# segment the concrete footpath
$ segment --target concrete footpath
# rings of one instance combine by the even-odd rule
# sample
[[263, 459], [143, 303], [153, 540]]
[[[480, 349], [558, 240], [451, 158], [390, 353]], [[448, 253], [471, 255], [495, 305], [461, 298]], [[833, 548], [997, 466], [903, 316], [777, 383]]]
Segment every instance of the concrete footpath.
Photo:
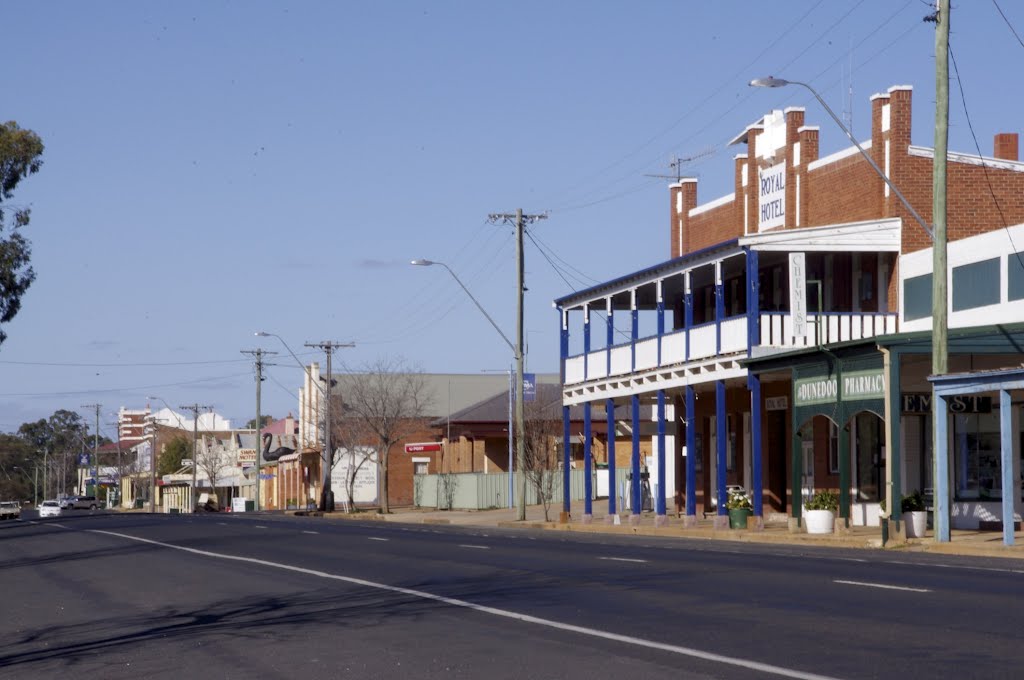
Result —
[[811, 535], [803, 531], [791, 532], [786, 522], [767, 522], [762, 530], [715, 529], [713, 517], [704, 518], [698, 514], [696, 526], [684, 526], [684, 519], [671, 512], [662, 526], [656, 526], [654, 513], [646, 512], [634, 519], [628, 512], [619, 516], [618, 525], [595, 505], [593, 519], [585, 524], [583, 520], [583, 502], [572, 504], [569, 522], [558, 522], [561, 506], [549, 508], [550, 521], [545, 521], [543, 506], [527, 506], [526, 521], [517, 521], [518, 511], [513, 508], [474, 511], [398, 508], [385, 516], [371, 509], [349, 514], [340, 512], [326, 513], [324, 518], [342, 520], [371, 520], [415, 524], [441, 524], [483, 528], [528, 529], [625, 535], [658, 536], [744, 542], [888, 550], [1024, 559], [1024, 532], [1016, 532], [1014, 546], [1004, 546], [1002, 531], [985, 531], [953, 530], [950, 543], [938, 543], [933, 539], [931, 529], [923, 539], [901, 539], [892, 535], [883, 548], [881, 527], [854, 527], [834, 534]]

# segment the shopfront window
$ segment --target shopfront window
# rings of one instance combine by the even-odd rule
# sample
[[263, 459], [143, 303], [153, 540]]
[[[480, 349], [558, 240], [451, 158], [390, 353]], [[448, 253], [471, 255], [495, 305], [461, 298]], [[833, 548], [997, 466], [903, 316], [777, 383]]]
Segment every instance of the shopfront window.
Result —
[[855, 441], [856, 478], [855, 483], [857, 490], [856, 498], [858, 502], [877, 502], [881, 499], [883, 486], [885, 479], [885, 446], [882, 420], [872, 413], [862, 412], [855, 417], [856, 436]]
[[953, 434], [956, 500], [978, 500], [1001, 499], [999, 414], [996, 410], [991, 413], [979, 414], [966, 414], [953, 416]]

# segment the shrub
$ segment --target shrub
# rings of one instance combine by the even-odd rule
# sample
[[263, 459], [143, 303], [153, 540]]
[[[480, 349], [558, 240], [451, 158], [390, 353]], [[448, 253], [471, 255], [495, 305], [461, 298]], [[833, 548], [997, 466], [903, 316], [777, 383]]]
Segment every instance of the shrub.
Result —
[[835, 513], [839, 504], [838, 496], [832, 491], [823, 490], [816, 492], [806, 504], [806, 509], [811, 510], [827, 510]]
[[752, 502], [745, 492], [737, 492], [730, 492], [726, 504], [726, 509], [752, 509]]
[[908, 496], [904, 496], [901, 501], [901, 511], [905, 513], [908, 512], [923, 511], [926, 509], [924, 499], [920, 491], [915, 491]]

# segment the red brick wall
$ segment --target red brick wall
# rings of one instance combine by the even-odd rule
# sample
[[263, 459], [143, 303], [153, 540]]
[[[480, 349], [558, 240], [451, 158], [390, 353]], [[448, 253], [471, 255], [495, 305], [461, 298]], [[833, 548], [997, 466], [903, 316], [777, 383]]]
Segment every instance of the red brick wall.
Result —
[[742, 236], [740, 220], [736, 219], [736, 212], [734, 204], [727, 204], [689, 218], [688, 231], [689, 236], [686, 240], [687, 252], [692, 252]]
[[[801, 110], [789, 110], [786, 115], [788, 145], [783, 151], [787, 166], [786, 228], [796, 227], [796, 177], [800, 176], [800, 228], [895, 217], [903, 218], [903, 254], [931, 247], [931, 241], [892, 191], [886, 198], [884, 182], [859, 153], [811, 171], [807, 165], [819, 156], [818, 130], [803, 127], [805, 118]], [[947, 168], [947, 204], [948, 240], [953, 241], [1024, 222], [1024, 173], [953, 161]], [[714, 245], [743, 235], [743, 205], [749, 210], [751, 232], [756, 232], [757, 200], [757, 166], [764, 161], [756, 159], [758, 128], [749, 130], [747, 155], [736, 160], [735, 182], [736, 201], [690, 218], [689, 210], [697, 206], [697, 185], [694, 180], [672, 189], [672, 257]], [[871, 146], [867, 151], [878, 167], [885, 170], [885, 146], [889, 142], [889, 177], [925, 221], [932, 225], [932, 159], [908, 154], [911, 136], [912, 89], [894, 87], [888, 93], [872, 97], [872, 127]], [[1017, 157], [1016, 134], [999, 134], [995, 141], [995, 155], [1007, 158]], [[890, 280], [890, 309], [896, 309], [896, 271]], [[890, 128], [882, 132], [882, 110], [889, 105]], [[748, 185], [742, 187], [741, 176], [743, 164], [749, 162]], [[800, 164], [794, 167], [794, 143], [800, 141]], [[683, 191], [683, 211], [676, 211], [675, 194]], [[682, 251], [678, 248], [680, 223], [682, 227]]]

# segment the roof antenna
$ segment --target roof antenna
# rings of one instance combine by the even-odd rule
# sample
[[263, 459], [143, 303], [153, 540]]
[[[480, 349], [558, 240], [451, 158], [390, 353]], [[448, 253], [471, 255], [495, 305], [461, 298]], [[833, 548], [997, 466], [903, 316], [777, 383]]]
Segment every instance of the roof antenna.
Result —
[[680, 158], [673, 156], [669, 166], [670, 170], [674, 171], [674, 175], [668, 175], [646, 174], [643, 176], [664, 179], [673, 179], [678, 183], [683, 179], [682, 170], [683, 166], [696, 160], [713, 155], [715, 151], [714, 147], [709, 146], [693, 155], [685, 158]]

